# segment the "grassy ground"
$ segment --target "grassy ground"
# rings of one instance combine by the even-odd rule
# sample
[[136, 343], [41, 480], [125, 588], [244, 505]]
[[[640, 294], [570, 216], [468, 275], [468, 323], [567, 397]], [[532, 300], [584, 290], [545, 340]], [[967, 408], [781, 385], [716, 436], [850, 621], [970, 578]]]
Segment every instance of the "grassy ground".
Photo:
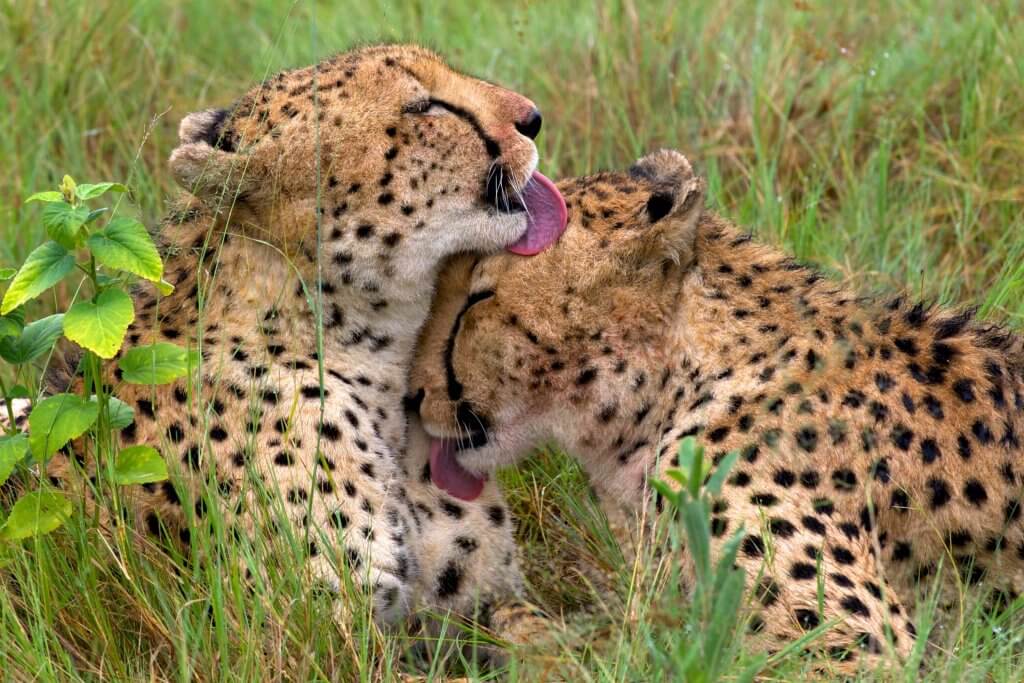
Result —
[[[558, 176], [626, 165], [646, 150], [669, 145], [685, 151], [708, 176], [714, 203], [727, 215], [867, 291], [905, 288], [923, 298], [979, 304], [984, 315], [1020, 327], [1024, 319], [1024, 12], [1014, 0], [854, 3], [654, 0], [629, 2], [514, 1], [501, 3], [336, 2], [95, 0], [21, 0], [0, 5], [0, 266], [17, 265], [42, 234], [37, 211], [18, 199], [54, 184], [65, 171], [85, 180], [126, 180], [134, 188], [140, 216], [156, 220], [174, 189], [165, 165], [180, 117], [194, 109], [226, 104], [264, 75], [370, 40], [411, 40], [434, 46], [462, 68], [519, 90], [538, 102], [547, 120], [540, 143], [544, 172]], [[258, 600], [247, 597], [233, 572], [239, 553], [291, 553], [288, 538], [239, 549], [210, 536], [197, 544], [205, 560], [185, 563], [131, 543], [129, 533], [109, 541], [85, 521], [14, 552], [0, 594], [0, 677], [13, 680], [150, 679], [158, 680], [391, 679], [397, 666], [434, 676], [441, 665], [408, 660], [409, 639], [381, 637], [357, 618], [348, 634], [329, 627], [329, 606], [286, 575], [274, 578]], [[673, 652], [690, 638], [678, 596], [669, 591], [652, 598], [654, 578], [623, 571], [619, 587], [631, 606], [597, 600], [575, 571], [577, 559], [614, 570], [617, 564], [578, 472], [562, 457], [549, 453], [507, 476], [537, 599], [555, 612], [596, 604], [595, 615], [573, 621], [557, 646], [512, 665], [511, 675], [530, 680], [551, 674], [587, 680], [650, 680], [673, 670]], [[1020, 680], [1024, 609], [989, 614], [967, 595], [957, 619], [934, 632], [923, 672], [934, 680]], [[739, 647], [725, 656], [727, 678], [740, 678], [756, 655]], [[804, 675], [808, 661], [789, 656], [766, 674], [786, 681]], [[891, 676], [917, 680], [911, 668]]]

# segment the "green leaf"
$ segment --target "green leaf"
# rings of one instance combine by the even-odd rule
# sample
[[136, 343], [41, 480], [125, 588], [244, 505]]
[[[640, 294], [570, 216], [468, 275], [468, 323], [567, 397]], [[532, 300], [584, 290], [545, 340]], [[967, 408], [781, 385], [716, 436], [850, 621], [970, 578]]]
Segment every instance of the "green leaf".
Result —
[[92, 351], [102, 358], [108, 359], [113, 357], [121, 347], [128, 327], [134, 319], [134, 307], [130, 296], [120, 289], [106, 289], [93, 301], [80, 301], [74, 304], [65, 315], [63, 328], [65, 336], [83, 347]]
[[28, 452], [28, 437], [23, 433], [19, 433], [12, 435], [4, 436], [0, 437], [0, 485], [4, 484], [9, 477], [17, 463], [24, 459]]
[[127, 271], [153, 282], [159, 282], [163, 273], [163, 265], [158, 252], [146, 228], [136, 220], [124, 217], [113, 218], [104, 229], [93, 234], [87, 239], [86, 244], [99, 262], [108, 267]]
[[70, 251], [78, 246], [79, 232], [89, 216], [88, 207], [80, 206], [75, 207], [63, 202], [54, 202], [46, 205], [43, 214], [43, 223], [49, 237]]
[[168, 296], [173, 293], [174, 289], [174, 285], [162, 279], [156, 283], [156, 287], [160, 294], [164, 296]]
[[150, 483], [166, 480], [168, 476], [166, 462], [156, 449], [150, 446], [138, 445], [122, 449], [117, 456], [114, 467], [113, 477], [116, 484], [123, 485]]
[[74, 268], [75, 262], [74, 255], [56, 242], [46, 242], [35, 249], [28, 257], [9, 287], [0, 306], [0, 314], [5, 315], [27, 301], [34, 298], [60, 281]]
[[19, 336], [0, 337], [0, 357], [12, 364], [19, 365], [29, 362], [49, 351], [61, 335], [63, 326], [64, 314], [55, 314], [33, 322], [24, 327]]
[[98, 415], [98, 405], [73, 394], [63, 393], [49, 397], [36, 404], [29, 417], [29, 444], [31, 452], [37, 461], [42, 461], [73, 439], [82, 435], [95, 421]]
[[[134, 411], [132, 407], [116, 397], [110, 396], [107, 400], [111, 429], [119, 431], [131, 425], [134, 421]], [[93, 402], [97, 401], [97, 397], [94, 395], [89, 398]]]
[[107, 212], [109, 209], [105, 207], [101, 207], [88, 212], [85, 222], [87, 224], [91, 223]]
[[15, 311], [9, 316], [0, 316], [0, 338], [8, 336], [18, 336], [21, 332], [24, 326], [24, 313], [20, 309]]
[[11, 279], [17, 273], [17, 269], [11, 268], [0, 268], [0, 281], [5, 281]]
[[26, 204], [36, 201], [45, 202], [64, 202], [64, 198], [60, 191], [43, 191], [35, 193], [27, 198], [25, 201]]
[[31, 398], [31, 393], [28, 388], [23, 385], [18, 384], [8, 389], [7, 395], [9, 399], [24, 399]]
[[166, 384], [185, 376], [198, 364], [198, 355], [194, 350], [189, 351], [177, 345], [166, 342], [159, 342], [154, 344], [132, 348], [125, 352], [118, 364], [122, 372], [122, 379], [128, 383], [154, 385]]
[[89, 200], [100, 196], [110, 191], [118, 192], [122, 193], [127, 191], [127, 187], [121, 183], [103, 182], [105, 183], [90, 184], [84, 183], [77, 186], [75, 190], [77, 197], [81, 200]]
[[14, 505], [9, 516], [0, 531], [0, 540], [13, 541], [48, 533], [60, 527], [72, 513], [72, 507], [70, 501], [54, 491], [45, 489], [37, 489], [22, 496]]

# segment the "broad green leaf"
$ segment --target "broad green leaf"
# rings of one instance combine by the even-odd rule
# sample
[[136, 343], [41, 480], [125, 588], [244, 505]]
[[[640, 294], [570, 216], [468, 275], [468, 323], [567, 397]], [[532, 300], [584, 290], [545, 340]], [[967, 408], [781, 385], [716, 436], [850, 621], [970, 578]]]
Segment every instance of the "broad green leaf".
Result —
[[26, 399], [31, 397], [31, 393], [27, 387], [19, 384], [8, 389], [8, 398], [13, 399]]
[[159, 282], [163, 272], [163, 265], [158, 252], [146, 228], [136, 220], [124, 217], [113, 218], [104, 229], [93, 234], [87, 239], [86, 244], [99, 262], [108, 267], [130, 272], [153, 282]]
[[46, 205], [43, 212], [43, 223], [49, 237], [67, 249], [72, 250], [78, 246], [79, 232], [89, 216], [88, 207], [80, 206], [75, 207], [63, 202], [54, 202]]
[[0, 306], [0, 314], [5, 315], [25, 302], [34, 298], [60, 281], [75, 267], [75, 256], [57, 242], [46, 242], [35, 249], [28, 257], [9, 287]]
[[117, 363], [122, 371], [122, 379], [128, 383], [161, 385], [169, 383], [188, 374], [198, 363], [197, 353], [168, 342], [159, 342], [154, 344], [132, 348], [125, 352]]
[[75, 191], [77, 196], [80, 200], [87, 200], [95, 198], [110, 191], [119, 192], [127, 192], [127, 187], [121, 183], [103, 182], [105, 183], [90, 184], [84, 183], [77, 186]]
[[14, 435], [0, 436], [0, 485], [4, 484], [9, 477], [17, 463], [24, 459], [28, 452], [28, 437], [23, 433], [13, 434]]
[[[107, 398], [110, 421], [110, 427], [114, 430], [119, 431], [131, 425], [134, 421], [134, 411], [132, 407], [116, 397], [111, 396]], [[89, 400], [96, 402], [97, 398], [94, 394]]]
[[25, 201], [26, 204], [36, 201], [47, 202], [64, 202], [64, 198], [60, 191], [43, 191], [35, 193], [27, 198]]
[[[24, 326], [24, 316], [20, 309], [15, 311], [9, 316], [0, 316], [0, 338], [8, 336], [16, 336], [20, 334]], [[16, 314], [21, 313], [21, 315]]]
[[88, 212], [85, 222], [87, 224], [91, 223], [107, 212], [109, 209], [105, 207], [101, 207]]
[[48, 352], [62, 334], [64, 314], [56, 314], [38, 320], [26, 325], [19, 335], [0, 338], [0, 357], [10, 363], [17, 365], [27, 363]]
[[72, 513], [72, 506], [69, 500], [54, 491], [45, 489], [37, 489], [22, 496], [14, 505], [9, 516], [0, 531], [0, 540], [13, 541], [48, 533], [60, 527]]
[[11, 279], [17, 273], [17, 269], [11, 268], [0, 268], [0, 281], [5, 281]]
[[96, 403], [88, 401], [76, 395], [64, 393], [49, 397], [36, 404], [29, 417], [29, 447], [36, 461], [42, 461], [72, 440], [82, 435], [95, 421], [98, 415], [98, 407]]
[[150, 483], [166, 480], [168, 476], [166, 462], [156, 449], [150, 446], [138, 445], [122, 449], [118, 454], [115, 462], [113, 475], [115, 483], [123, 485]]
[[63, 327], [65, 336], [81, 346], [92, 351], [102, 358], [111, 359], [121, 347], [128, 327], [134, 319], [134, 305], [129, 295], [118, 289], [107, 289], [99, 294], [95, 301], [78, 301], [65, 314]]

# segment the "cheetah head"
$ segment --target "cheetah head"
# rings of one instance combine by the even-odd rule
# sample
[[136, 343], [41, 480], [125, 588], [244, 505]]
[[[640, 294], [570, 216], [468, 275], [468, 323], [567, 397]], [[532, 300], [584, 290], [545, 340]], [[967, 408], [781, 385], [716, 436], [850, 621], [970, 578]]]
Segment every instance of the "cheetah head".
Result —
[[442, 256], [459, 251], [494, 251], [505, 247], [522, 254], [533, 254], [555, 241], [564, 228], [564, 203], [553, 184], [536, 171], [538, 155], [533, 141], [540, 128], [541, 116], [531, 101], [513, 92], [454, 71], [435, 54], [414, 46], [378, 46], [355, 50], [307, 68], [286, 71], [252, 89], [229, 109], [212, 109], [191, 114], [180, 123], [180, 143], [169, 160], [174, 177], [183, 188], [224, 212], [242, 207], [248, 229], [287, 253], [317, 245], [317, 230], [328, 255], [344, 268], [401, 276], [413, 281], [432, 274]]
[[421, 335], [410, 386], [425, 426], [431, 437], [431, 475], [437, 484], [459, 498], [471, 499], [479, 493], [485, 476], [495, 468], [514, 461], [551, 439], [582, 458], [592, 431], [585, 417], [599, 412], [598, 406], [615, 404], [624, 393], [632, 390], [621, 369], [626, 358], [633, 368], [647, 364], [656, 367], [667, 346], [666, 336], [674, 309], [674, 297], [665, 274], [692, 265], [698, 220], [703, 212], [704, 184], [680, 153], [663, 150], [640, 159], [627, 173], [606, 173], [559, 183], [569, 205], [569, 227], [555, 246], [529, 260], [501, 254], [485, 258], [458, 257], [443, 272], [430, 318]]

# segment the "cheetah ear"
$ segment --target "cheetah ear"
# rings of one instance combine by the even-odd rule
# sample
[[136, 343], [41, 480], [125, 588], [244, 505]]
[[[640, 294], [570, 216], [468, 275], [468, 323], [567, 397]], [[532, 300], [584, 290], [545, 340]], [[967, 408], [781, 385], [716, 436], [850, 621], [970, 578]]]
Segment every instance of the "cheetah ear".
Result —
[[183, 189], [207, 200], [224, 198], [229, 201], [252, 190], [254, 185], [253, 174], [245, 156], [236, 152], [233, 136], [223, 129], [230, 113], [225, 109], [208, 109], [190, 114], [183, 119], [179, 127], [179, 146], [172, 152], [169, 163], [172, 174]]
[[665, 149], [642, 157], [629, 170], [631, 176], [651, 182], [654, 188], [646, 204], [646, 212], [650, 225], [644, 233], [644, 243], [648, 252], [682, 263], [692, 260], [698, 220], [703, 213], [706, 185], [704, 179], [695, 175], [690, 162], [680, 152]]

